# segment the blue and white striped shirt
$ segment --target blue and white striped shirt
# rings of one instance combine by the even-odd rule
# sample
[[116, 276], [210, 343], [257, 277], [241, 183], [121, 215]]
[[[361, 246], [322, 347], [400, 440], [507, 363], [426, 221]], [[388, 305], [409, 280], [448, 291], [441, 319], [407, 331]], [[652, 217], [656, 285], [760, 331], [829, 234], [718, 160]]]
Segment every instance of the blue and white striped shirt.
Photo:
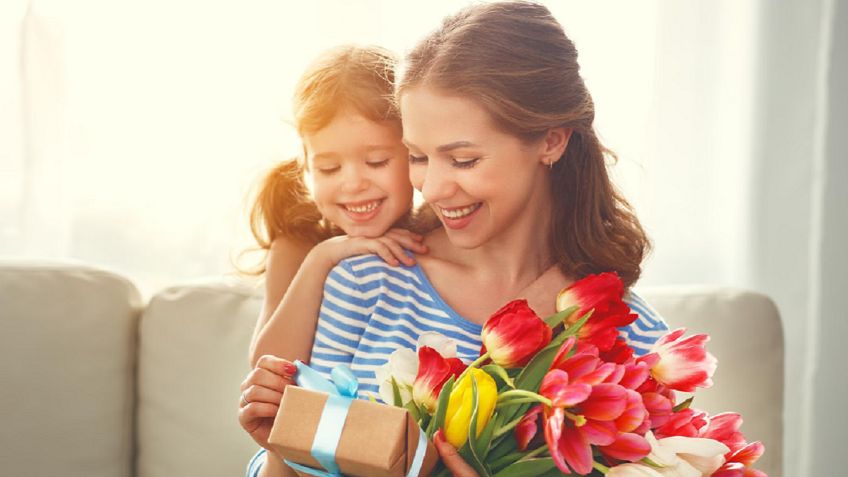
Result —
[[[343, 260], [330, 273], [325, 283], [323, 299], [310, 364], [316, 370], [327, 375], [333, 367], [343, 364], [350, 367], [360, 381], [360, 397], [374, 396], [379, 399], [379, 385], [375, 377], [375, 370], [387, 362], [391, 353], [402, 347], [415, 350], [418, 338], [424, 332], [435, 331], [456, 341], [458, 357], [467, 362], [479, 356], [482, 326], [464, 319], [443, 301], [419, 266], [390, 266], [375, 255], [365, 255]], [[624, 300], [639, 317], [632, 325], [620, 328], [619, 332], [634, 349], [637, 355], [646, 354], [653, 343], [669, 329], [660, 316], [632, 291]]]

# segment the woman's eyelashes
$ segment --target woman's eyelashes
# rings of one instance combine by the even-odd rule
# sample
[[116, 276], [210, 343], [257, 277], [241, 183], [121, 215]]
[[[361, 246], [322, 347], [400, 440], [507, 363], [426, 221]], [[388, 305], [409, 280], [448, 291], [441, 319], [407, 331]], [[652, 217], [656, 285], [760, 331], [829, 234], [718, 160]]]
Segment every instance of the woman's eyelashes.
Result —
[[[480, 161], [480, 157], [472, 158], [468, 159], [464, 158], [459, 158], [451, 157], [450, 159], [452, 167], [461, 168], [469, 168], [473, 167]], [[416, 156], [410, 154], [409, 157], [410, 164], [423, 164], [428, 162], [428, 156]]]

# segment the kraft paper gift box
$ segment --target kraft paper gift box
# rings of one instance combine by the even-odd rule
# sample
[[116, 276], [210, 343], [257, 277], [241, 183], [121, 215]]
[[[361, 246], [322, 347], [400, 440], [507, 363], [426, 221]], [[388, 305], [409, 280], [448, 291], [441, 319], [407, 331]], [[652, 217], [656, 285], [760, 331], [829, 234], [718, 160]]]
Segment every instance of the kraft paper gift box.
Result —
[[[418, 448], [421, 431], [418, 425], [405, 409], [363, 400], [354, 399], [350, 404], [335, 452], [335, 461], [342, 475], [354, 477], [406, 477]], [[312, 454], [319, 423], [326, 410], [327, 393], [289, 386], [285, 392], [268, 441], [279, 454], [288, 461], [321, 471], [325, 470]], [[427, 446], [419, 476], [428, 476], [438, 460], [437, 452], [429, 440], [423, 439]], [[304, 471], [296, 469], [298, 475], [307, 476]]]

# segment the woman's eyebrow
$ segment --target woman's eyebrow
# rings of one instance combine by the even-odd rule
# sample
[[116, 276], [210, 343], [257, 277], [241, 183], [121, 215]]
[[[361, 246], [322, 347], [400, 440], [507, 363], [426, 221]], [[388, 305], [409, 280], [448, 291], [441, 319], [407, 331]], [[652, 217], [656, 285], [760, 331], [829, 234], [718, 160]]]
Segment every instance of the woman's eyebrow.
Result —
[[[449, 152], [456, 149], [468, 147], [480, 147], [476, 144], [468, 141], [457, 141], [447, 144], [438, 146], [435, 151], [442, 153]], [[403, 143], [409, 148], [413, 148], [418, 149], [415, 145], [405, 139], [404, 138]]]

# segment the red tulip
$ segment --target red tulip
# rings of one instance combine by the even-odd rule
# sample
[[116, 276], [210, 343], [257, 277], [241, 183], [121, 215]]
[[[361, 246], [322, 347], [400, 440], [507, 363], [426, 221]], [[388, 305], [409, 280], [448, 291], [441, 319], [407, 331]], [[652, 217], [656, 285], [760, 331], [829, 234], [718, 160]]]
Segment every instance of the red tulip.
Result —
[[623, 283], [616, 273], [609, 272], [594, 275], [590, 275], [576, 282], [562, 290], [558, 295], [556, 304], [557, 310], [561, 311], [576, 305], [579, 309], [564, 320], [568, 324], [573, 324], [591, 310], [594, 310], [592, 316], [577, 334], [581, 339], [593, 344], [602, 352], [610, 351], [615, 344], [618, 336], [617, 328], [628, 325], [637, 319], [638, 315], [632, 313], [629, 307], [623, 302], [624, 288]]
[[651, 373], [656, 381], [678, 391], [693, 392], [696, 387], [708, 388], [713, 384], [711, 378], [715, 371], [717, 364], [716, 358], [705, 350], [705, 344], [709, 339], [708, 335], [702, 334], [681, 338], [686, 330], [682, 328], [673, 331], [660, 338], [653, 346], [650, 355], [645, 359], [657, 361], [651, 367]]
[[529, 306], [526, 300], [514, 300], [503, 307], [492, 315], [485, 324], [481, 333], [483, 345], [481, 355], [488, 352], [493, 362], [505, 368], [512, 368], [526, 365], [535, 354], [551, 342], [552, 330]]
[[412, 396], [414, 401], [425, 408], [431, 413], [435, 411], [439, 394], [444, 384], [451, 376], [458, 377], [467, 366], [457, 358], [450, 358], [446, 359], [433, 348], [423, 345], [418, 352], [419, 363], [417, 375], [413, 384]]
[[746, 442], [744, 436], [739, 430], [742, 424], [742, 416], [736, 413], [726, 412], [711, 417], [708, 424], [703, 430], [700, 437], [708, 438], [716, 440], [724, 444], [730, 449], [732, 453], [746, 446]]

